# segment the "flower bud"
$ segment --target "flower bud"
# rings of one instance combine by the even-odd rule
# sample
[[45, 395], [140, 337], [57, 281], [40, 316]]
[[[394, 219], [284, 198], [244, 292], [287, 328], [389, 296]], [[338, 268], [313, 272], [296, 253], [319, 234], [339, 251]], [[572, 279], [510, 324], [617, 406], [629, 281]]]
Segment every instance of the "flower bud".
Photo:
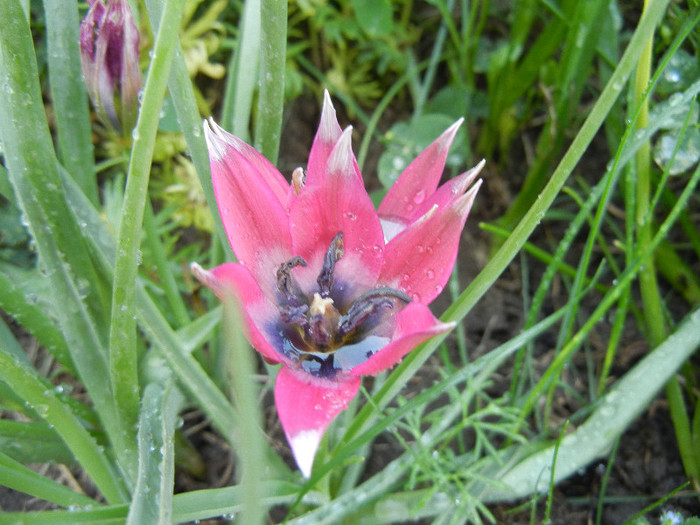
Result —
[[135, 124], [138, 111], [138, 94], [143, 82], [139, 66], [139, 33], [127, 0], [87, 0], [91, 7], [81, 25], [80, 38], [81, 64], [89, 96], [99, 117], [107, 126], [124, 133], [130, 133]]

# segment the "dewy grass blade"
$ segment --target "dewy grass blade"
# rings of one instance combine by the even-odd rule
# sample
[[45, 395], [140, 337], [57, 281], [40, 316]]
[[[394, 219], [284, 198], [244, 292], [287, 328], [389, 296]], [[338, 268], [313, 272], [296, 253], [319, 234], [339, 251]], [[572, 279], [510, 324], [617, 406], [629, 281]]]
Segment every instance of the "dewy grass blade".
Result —
[[114, 444], [115, 448], [125, 451], [123, 467], [131, 481], [135, 481], [137, 472], [136, 457], [136, 427], [139, 410], [139, 387], [137, 362], [136, 315], [136, 285], [138, 266], [138, 255], [149, 176], [158, 123], [179, 29], [184, 0], [166, 0], [152, 55], [152, 59], [146, 79], [137, 123], [132, 134], [134, 140], [130, 160], [118, 238], [114, 274], [109, 343], [109, 358], [110, 376], [120, 424], [120, 432]]
[[75, 492], [69, 488], [43, 476], [20, 463], [0, 451], [0, 482], [3, 486], [64, 507], [85, 506], [95, 506], [95, 500], [83, 494]]
[[[541, 220], [605, 120], [607, 114], [621, 92], [649, 36], [664, 15], [668, 0], [656, 2], [641, 19], [620, 62], [587, 118], [544, 189], [508, 239], [494, 255], [486, 266], [440, 319], [445, 322], [462, 320], [481, 298], [518, 253]], [[390, 376], [385, 384], [375, 397], [375, 402], [381, 409], [387, 405], [448, 335], [444, 334], [434, 338], [409, 354]], [[352, 439], [361, 433], [375, 415], [372, 405], [365, 405], [347, 432], [346, 439]]]
[[53, 107], [56, 116], [57, 142], [62, 164], [81, 187], [92, 203], [98, 203], [98, 192], [94, 161], [88, 100], [82, 74], [79, 53], [79, 20], [77, 0], [44, 0], [49, 73]]
[[243, 141], [250, 143], [250, 134], [249, 127], [252, 111], [253, 95], [257, 85], [260, 54], [261, 29], [260, 12], [260, 0], [248, 0], [243, 5], [243, 12], [239, 29], [237, 51], [233, 54], [230, 62], [225, 91], [221, 120], [222, 127], [229, 130]]
[[635, 277], [661, 241], [666, 236], [700, 181], [700, 167], [698, 167], [679, 197], [674, 207], [653, 238], [648, 244], [638, 247], [631, 262], [617, 280], [617, 284], [606, 294], [581, 328], [561, 350], [535, 387], [531, 390], [522, 410], [521, 418], [525, 418], [535, 405], [542, 390], [552, 381], [552, 377], [570, 356], [583, 342], [587, 335], [600, 320], [613, 303], [618, 300]]
[[6, 312], [11, 312], [15, 320], [21, 324], [26, 329], [71, 373], [76, 374], [76, 369], [65, 340], [59, 329], [48, 313], [44, 304], [40, 301], [38, 292], [49, 292], [44, 282], [37, 278], [39, 272], [19, 268], [13, 265], [0, 262], [0, 307]]
[[[171, 327], [141, 285], [137, 282], [137, 317], [139, 324], [148, 335], [152, 343], [159, 348], [178, 378], [187, 389], [200, 407], [208, 416], [226, 439], [231, 440], [237, 423], [237, 416], [230, 403], [195, 359], [191, 355], [191, 341], [183, 341]], [[82, 192], [68, 176], [64, 174], [64, 181], [70, 206], [80, 221], [85, 223], [85, 234], [94, 251], [103, 273], [109, 276], [113, 274], [113, 263], [116, 250], [113, 233], [98, 212], [89, 202]]]
[[[210, 210], [217, 210], [211, 179], [208, 153], [203, 134], [201, 117], [197, 105], [192, 84], [181, 48], [178, 40], [175, 50], [168, 85], [168, 90], [176, 112], [178, 122], [187, 143], [188, 151], [203, 189]], [[158, 0], [146, 0], [145, 4], [156, 32], [162, 13], [162, 2]], [[228, 254], [232, 254], [219, 214], [213, 213], [213, 219], [219, 243]]]
[[[181, 523], [225, 516], [235, 516], [242, 508], [242, 492], [239, 486], [201, 490], [178, 494], [173, 497], [173, 522]], [[48, 511], [28, 513], [0, 513], [0, 525], [21, 523], [25, 525], [64, 525], [88, 524], [93, 525], [119, 525], [123, 524], [128, 511], [127, 505], [114, 505], [89, 509], [74, 509], [70, 511]], [[259, 503], [265, 508], [288, 504], [295, 499], [299, 487], [295, 484], [278, 481], [264, 481], [263, 492], [267, 495]], [[327, 501], [321, 494], [315, 492], [308, 494], [304, 501], [306, 505], [317, 506]]]
[[108, 501], [119, 502], [126, 500], [126, 492], [116, 471], [94, 439], [52, 388], [47, 387], [38, 373], [27, 361], [26, 357], [18, 355], [22, 350], [18, 348], [14, 354], [8, 350], [18, 343], [6, 339], [12, 335], [6, 330], [4, 339], [0, 341], [0, 380], [5, 382], [10, 388], [60, 435], [75, 457], [91, 478]]
[[138, 477], [126, 524], [131, 525], [151, 524], [156, 525], [169, 525], [172, 521], [172, 507], [174, 472], [174, 435], [178, 413], [182, 409], [184, 399], [175, 386], [172, 377], [167, 378], [164, 385], [153, 383], [146, 386], [143, 397], [143, 405], [140, 417], [138, 436], [139, 470]]
[[258, 114], [256, 124], [255, 147], [274, 165], [277, 160], [281, 135], [284, 95], [284, 79], [286, 55], [287, 15], [287, 0], [261, 0], [261, 54], [259, 80], [260, 85], [259, 90]]
[[42, 278], [50, 282], [48, 300], [82, 381], [90, 395], [110, 440], [117, 434], [116, 408], [110, 391], [105, 342], [106, 335], [102, 328], [107, 325], [97, 277], [82, 234], [67, 205], [42, 101], [32, 38], [27, 20], [18, 0], [0, 1], [0, 19], [5, 21], [0, 37], [0, 109], [0, 125], [6, 165], [18, 204], [21, 208], [35, 242]]
[[237, 443], [236, 452], [240, 466], [240, 484], [243, 494], [243, 506], [240, 519], [243, 524], [258, 525], [264, 522], [263, 508], [260, 504], [263, 495], [261, 491], [263, 475], [270, 470], [266, 465], [264, 451], [265, 438], [261, 429], [262, 424], [258, 401], [259, 395], [258, 389], [252, 380], [255, 371], [254, 356], [245, 337], [241, 319], [242, 309], [234, 297], [230, 296], [224, 301], [224, 334], [227, 375], [230, 380], [232, 393], [241, 422], [237, 429]]
[[6, 419], [0, 419], [0, 451], [11, 454], [13, 459], [23, 464], [38, 463], [58, 463], [70, 466], [77, 466], [76, 460], [59, 435], [46, 423], [42, 421], [18, 421]]
[[[559, 448], [557, 466], [554, 478], [557, 482], [567, 477], [592, 461], [608, 452], [614, 441], [634, 418], [646, 407], [667, 380], [700, 345], [700, 309], [696, 309], [669, 338], [641, 361], [613, 386], [591, 417], [574, 432], [564, 437]], [[551, 466], [553, 446], [549, 446], [501, 474], [498, 478], [510, 487], [506, 490], [487, 489], [481, 496], [483, 500], [491, 502], [522, 497], [534, 491], [546, 489], [548, 481], [546, 474], [542, 476]]]

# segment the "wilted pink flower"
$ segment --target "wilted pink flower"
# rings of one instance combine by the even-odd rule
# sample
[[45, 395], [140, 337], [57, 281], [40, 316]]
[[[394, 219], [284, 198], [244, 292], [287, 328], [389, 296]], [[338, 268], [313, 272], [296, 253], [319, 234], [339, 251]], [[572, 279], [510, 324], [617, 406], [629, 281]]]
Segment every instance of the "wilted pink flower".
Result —
[[326, 91], [320, 125], [312, 146], [305, 176], [300, 167], [293, 173], [291, 185], [260, 153], [210, 120], [203, 125], [210, 155], [214, 191], [225, 229], [239, 263], [227, 263], [208, 271], [193, 263], [192, 269], [199, 279], [220, 296], [232, 293], [243, 306], [246, 336], [268, 363], [281, 363], [275, 387], [275, 400], [281, 423], [301, 472], [309, 478], [315, 453], [329, 423], [357, 395], [362, 375], [375, 374], [394, 365], [420, 343], [454, 326], [437, 320], [426, 306], [441, 292], [455, 263], [460, 236], [480, 183], [467, 190], [484, 163], [438, 187], [448, 150], [462, 120], [454, 124], [408, 166], [376, 211], [365, 189], [351, 146], [351, 127], [342, 131]]
[[89, 96], [100, 118], [115, 129], [129, 133], [135, 124], [138, 108], [138, 93], [142, 86], [142, 78], [139, 66], [139, 34], [127, 0], [88, 0], [90, 7], [85, 19], [81, 22], [80, 39], [81, 64]]

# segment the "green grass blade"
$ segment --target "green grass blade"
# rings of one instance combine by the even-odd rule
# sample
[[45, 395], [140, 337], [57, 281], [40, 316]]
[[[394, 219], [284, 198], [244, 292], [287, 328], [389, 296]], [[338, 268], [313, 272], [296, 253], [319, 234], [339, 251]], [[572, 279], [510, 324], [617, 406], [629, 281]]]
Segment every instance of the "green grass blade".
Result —
[[[676, 332], [644, 358], [610, 389], [589, 419], [572, 433], [564, 437], [558, 451], [557, 467], [554, 477], [557, 482], [569, 476], [592, 461], [607, 454], [617, 438], [631, 422], [652, 400], [667, 381], [700, 345], [700, 309], [696, 309], [678, 328]], [[537, 490], [546, 490], [548, 482], [546, 474], [551, 466], [554, 446], [550, 446], [524, 460], [502, 474], [499, 479], [508, 486], [507, 490], [487, 489], [481, 496], [482, 500], [491, 502], [525, 496]]]
[[139, 469], [137, 481], [126, 524], [131, 525], [151, 524], [168, 525], [172, 522], [172, 505], [174, 474], [174, 435], [178, 413], [182, 408], [184, 399], [169, 377], [164, 386], [156, 383], [149, 384], [144, 390], [143, 405], [140, 417], [138, 437]]
[[[191, 354], [193, 341], [182, 340], [170, 326], [153, 301], [140, 284], [137, 284], [136, 292], [137, 316], [139, 324], [146, 333], [152, 343], [160, 349], [173, 371], [201, 408], [209, 417], [225, 438], [231, 440], [236, 427], [237, 416], [231, 405], [223, 394]], [[66, 176], [64, 180], [70, 205], [79, 220], [86, 225], [84, 231], [105, 274], [111, 277], [113, 270], [113, 263], [116, 250], [113, 233], [105, 221], [71, 179]], [[213, 319], [209, 318], [205, 326], [210, 327]], [[218, 314], [210, 313], [212, 317]]]
[[[210, 210], [217, 210], [211, 177], [208, 152], [203, 134], [202, 121], [197, 105], [193, 88], [188, 72], [183, 53], [178, 41], [174, 53], [170, 76], [168, 83], [168, 90], [174, 106], [179, 124], [187, 143], [188, 151], [203, 189]], [[151, 21], [157, 30], [162, 13], [162, 2], [154, 0], [146, 0], [145, 4]], [[233, 256], [225, 233], [221, 219], [218, 213], [214, 213], [213, 217], [216, 233], [221, 245], [229, 256]]]
[[144, 219], [144, 228], [145, 240], [149, 248], [150, 253], [155, 265], [160, 285], [164, 293], [177, 325], [182, 326], [189, 324], [190, 320], [190, 315], [183, 297], [180, 292], [173, 272], [167, 256], [167, 251], [161, 241], [151, 202], [149, 199], [146, 203]]
[[67, 205], [42, 101], [31, 33], [23, 11], [17, 0], [0, 1], [0, 18], [6, 21], [0, 34], [0, 90], [6, 95], [0, 98], [0, 127], [7, 166], [16, 199], [21, 208], [35, 242], [42, 276], [50, 282], [48, 300], [51, 304], [51, 314], [56, 318], [81, 379], [89, 393], [111, 441], [118, 432], [114, 401], [110, 391], [105, 345], [107, 325], [103, 299], [96, 274], [81, 232]]
[[73, 413], [52, 388], [48, 388], [36, 370], [27, 361], [14, 338], [9, 339], [6, 331], [2, 331], [0, 343], [0, 380], [4, 382], [51, 427], [58, 433], [81, 465], [92, 479], [109, 502], [120, 502], [125, 500], [126, 494], [118, 474], [101, 449]]
[[[43, 476], [23, 465], [3, 452], [0, 452], [0, 485], [67, 508], [75, 506], [94, 505], [95, 501], [88, 496], [73, 491], [67, 487]], [[0, 513], [0, 523], [3, 517]], [[23, 521], [18, 519], [17, 523]]]
[[3, 310], [12, 314], [15, 320], [31, 333], [66, 369], [75, 374], [76, 370], [65, 340], [58, 327], [48, 314], [46, 305], [42, 300], [49, 292], [45, 282], [35, 270], [23, 269], [0, 261], [0, 306]]
[[262, 424], [258, 403], [259, 395], [258, 389], [252, 380], [255, 372], [254, 355], [245, 338], [241, 320], [242, 310], [234, 297], [227, 297], [224, 306], [224, 333], [226, 366], [231, 384], [232, 396], [236, 403], [236, 407], [240, 417], [240, 424], [237, 429], [237, 443], [236, 452], [240, 467], [240, 486], [242, 490], [243, 506], [240, 519], [242, 524], [259, 525], [265, 522], [263, 508], [260, 504], [263, 496], [262, 491], [263, 472], [270, 471], [265, 462], [264, 445], [265, 439], [261, 430]]
[[66, 169], [79, 184], [92, 203], [98, 203], [98, 193], [94, 162], [88, 99], [82, 73], [79, 52], [79, 21], [78, 4], [76, 0], [44, 0], [48, 54], [49, 78], [56, 121], [58, 149], [62, 163]]
[[[201, 490], [178, 494], [173, 497], [173, 522], [182, 523], [226, 516], [232, 518], [242, 510], [243, 493], [239, 486]], [[70, 511], [50, 511], [31, 513], [0, 513], [0, 525], [21, 523], [25, 525], [44, 525], [48, 523], [55, 525], [74, 525], [82, 523], [93, 525], [104, 525], [123, 524], [128, 511], [127, 505], [114, 505], [108, 507], [77, 509]], [[295, 499], [299, 486], [291, 483], [278, 481], [265, 481], [262, 488], [265, 495], [260, 501], [260, 505], [267, 508], [277, 505], [289, 504]], [[303, 501], [304, 504], [316, 506], [327, 501], [321, 494], [315, 492], [307, 494]]]
[[54, 429], [43, 422], [16, 421], [7, 419], [0, 419], [0, 451], [11, 455], [13, 459], [21, 463], [59, 463], [74, 466], [76, 462], [74, 457]]
[[277, 161], [281, 136], [284, 95], [284, 79], [286, 56], [287, 13], [287, 0], [261, 0], [261, 52], [259, 82], [260, 86], [255, 135], [255, 147], [274, 165]]
[[251, 116], [254, 91], [257, 86], [261, 36], [260, 7], [260, 0], [248, 0], [243, 5], [243, 13], [239, 27], [238, 44], [230, 62], [221, 118], [222, 126], [244, 141], [250, 143], [250, 134], [249, 127]]
[[136, 286], [138, 263], [138, 251], [141, 239], [143, 219], [150, 170], [159, 118], [178, 34], [185, 0], [166, 0], [152, 55], [152, 60], [145, 82], [137, 123], [132, 135], [134, 139], [129, 165], [121, 220], [119, 228], [114, 274], [109, 343], [109, 364], [113, 393], [117, 408], [120, 431], [115, 437], [114, 448], [126, 451], [122, 455], [123, 467], [131, 481], [136, 480], [136, 427], [139, 410], [139, 395], [137, 342], [136, 335]]

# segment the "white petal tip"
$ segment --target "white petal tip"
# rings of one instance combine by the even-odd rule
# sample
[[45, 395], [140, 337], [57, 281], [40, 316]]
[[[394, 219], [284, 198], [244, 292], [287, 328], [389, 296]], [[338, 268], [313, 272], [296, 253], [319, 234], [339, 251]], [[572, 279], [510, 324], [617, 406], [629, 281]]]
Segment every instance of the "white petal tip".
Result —
[[352, 126], [348, 126], [342, 133], [335, 145], [328, 160], [328, 166], [330, 173], [339, 174], [350, 174], [354, 173], [353, 155], [352, 148]]
[[224, 157], [226, 153], [226, 144], [219, 133], [221, 129], [211, 116], [203, 121], [203, 127], [205, 139], [211, 159], [218, 161]]
[[215, 276], [212, 271], [207, 270], [201, 267], [198, 263], [194, 262], [190, 264], [190, 270], [192, 274], [196, 277], [199, 282], [215, 291], [219, 290], [221, 287], [221, 283]]
[[464, 121], [464, 117], [460, 117], [457, 121], [450, 126], [446, 131], [446, 133], [449, 132], [453, 134], [456, 133], [459, 128], [460, 128]]
[[214, 121], [213, 117], [204, 120], [203, 125], [206, 144], [212, 161], [219, 161], [227, 155], [229, 146], [233, 148], [240, 153], [242, 152], [244, 143], [234, 135], [225, 130]]
[[324, 97], [322, 109], [321, 120], [319, 128], [319, 139], [326, 143], [334, 143], [338, 138], [338, 131], [339, 127], [337, 120], [336, 112], [332, 103], [328, 90], [324, 90]]
[[467, 193], [461, 196], [457, 202], [456, 209], [460, 215], [467, 215], [470, 211], [473, 204], [475, 200], [476, 195], [479, 189], [483, 182], [483, 179], [480, 179], [474, 183]]
[[300, 432], [289, 440], [294, 457], [298, 467], [302, 474], [306, 479], [310, 478], [315, 455], [322, 438], [322, 432], [318, 430], [306, 430]]

